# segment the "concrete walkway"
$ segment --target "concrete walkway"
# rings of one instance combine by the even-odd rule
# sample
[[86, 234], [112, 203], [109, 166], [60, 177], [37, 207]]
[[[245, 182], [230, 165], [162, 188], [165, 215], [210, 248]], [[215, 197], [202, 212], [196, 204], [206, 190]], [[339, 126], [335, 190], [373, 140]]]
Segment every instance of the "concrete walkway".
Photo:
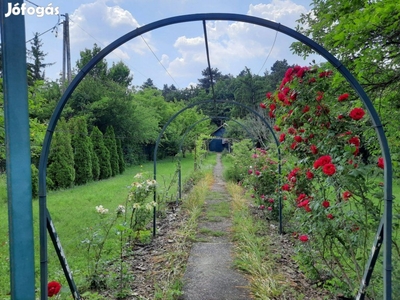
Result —
[[233, 268], [232, 245], [230, 237], [230, 229], [231, 225], [230, 216], [230, 197], [225, 188], [225, 183], [222, 176], [222, 165], [219, 153], [217, 159], [217, 163], [214, 169], [214, 183], [207, 197], [203, 214], [199, 222], [197, 241], [193, 245], [189, 258], [186, 272], [184, 276], [184, 296], [180, 299], [187, 300], [239, 300], [252, 299], [248, 289], [248, 282], [245, 277]]

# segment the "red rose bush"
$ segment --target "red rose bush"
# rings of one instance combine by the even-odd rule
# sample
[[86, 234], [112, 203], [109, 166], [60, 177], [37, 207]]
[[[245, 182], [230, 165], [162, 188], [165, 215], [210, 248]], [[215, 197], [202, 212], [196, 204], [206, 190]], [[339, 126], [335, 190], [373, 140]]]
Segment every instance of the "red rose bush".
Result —
[[[360, 284], [371, 249], [372, 242], [382, 215], [383, 201], [382, 188], [378, 183], [382, 178], [383, 159], [371, 156], [367, 150], [366, 135], [371, 130], [366, 113], [360, 101], [342, 86], [335, 86], [334, 73], [328, 70], [322, 71], [316, 68], [296, 66], [288, 69], [278, 89], [269, 93], [263, 106], [267, 109], [272, 107], [273, 111], [269, 114], [274, 124], [274, 132], [280, 143], [281, 152], [287, 161], [283, 166], [280, 188], [275, 189], [277, 178], [269, 174], [271, 180], [266, 182], [258, 181], [253, 186], [256, 195], [276, 199], [281, 195], [285, 198], [285, 221], [286, 231], [292, 227], [296, 232], [298, 248], [298, 261], [302, 270], [314, 280], [326, 283], [326, 287], [350, 297]], [[262, 174], [271, 167], [270, 159], [265, 158], [255, 164]], [[277, 155], [271, 150], [267, 153], [272, 157]], [[247, 177], [256, 180], [254, 172]], [[274, 188], [267, 187], [263, 184], [273, 184]], [[259, 202], [267, 208], [268, 204]]]

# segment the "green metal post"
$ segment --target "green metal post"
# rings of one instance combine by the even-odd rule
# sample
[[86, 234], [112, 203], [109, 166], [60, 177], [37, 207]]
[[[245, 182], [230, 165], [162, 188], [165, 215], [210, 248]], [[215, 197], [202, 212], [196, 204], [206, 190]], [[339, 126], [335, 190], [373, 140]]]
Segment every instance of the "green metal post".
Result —
[[3, 75], [5, 132], [8, 208], [10, 267], [11, 299], [24, 299], [28, 300], [35, 299], [35, 281], [34, 248], [32, 202], [31, 171], [30, 142], [28, 108], [27, 73], [24, 15], [16, 15], [4, 16], [8, 11], [8, 6], [17, 4], [21, 6], [23, 1], [1, 1], [0, 11], [1, 25], [1, 36], [3, 56]]

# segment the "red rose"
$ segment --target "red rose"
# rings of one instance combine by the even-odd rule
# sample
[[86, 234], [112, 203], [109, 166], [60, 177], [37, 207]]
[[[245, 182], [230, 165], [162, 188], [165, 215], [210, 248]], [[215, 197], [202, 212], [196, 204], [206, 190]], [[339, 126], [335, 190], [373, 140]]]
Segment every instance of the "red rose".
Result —
[[313, 179], [314, 178], [314, 174], [310, 171], [308, 170], [306, 173], [306, 177], [309, 179]]
[[336, 173], [336, 168], [334, 164], [330, 163], [326, 164], [322, 167], [322, 169], [323, 173], [329, 176], [331, 176]]
[[325, 200], [325, 201], [322, 202], [322, 206], [326, 208], [328, 208], [330, 206], [330, 202]]
[[55, 281], [52, 281], [48, 283], [48, 295], [49, 297], [53, 297], [53, 296], [58, 294], [59, 293], [61, 288], [61, 284]]
[[248, 171], [249, 176], [250, 175], [254, 172], [250, 169]]
[[358, 137], [353, 137], [349, 139], [348, 143], [353, 145], [357, 147], [361, 146], [360, 145], [360, 141]]
[[338, 97], [338, 101], [341, 102], [345, 100], [349, 97], [349, 94], [347, 93], [345, 93], [343, 94]]
[[271, 100], [272, 94], [271, 92], [267, 92], [266, 95], [266, 96], [269, 100], [270, 98]]
[[298, 144], [297, 142], [293, 142], [290, 147], [292, 150], [295, 150]]
[[307, 105], [303, 108], [302, 112], [305, 113], [307, 113], [310, 109], [311, 108]]
[[342, 196], [344, 200], [348, 200], [352, 195], [349, 191], [344, 191], [346, 192], [343, 192]]
[[377, 166], [382, 169], [384, 169], [384, 162], [383, 157], [379, 157], [378, 159]]
[[285, 141], [285, 135], [283, 132], [280, 136], [279, 141], [281, 142]]
[[266, 109], [266, 104], [264, 103], [260, 103], [260, 106], [262, 109]]
[[292, 135], [296, 134], [296, 129], [292, 127], [291, 126], [288, 130], [288, 133]]
[[255, 174], [256, 176], [260, 176], [261, 174], [261, 172], [257, 170], [256, 169]]
[[290, 189], [290, 188], [289, 184], [285, 184], [282, 186], [282, 190], [287, 191], [291, 190]]
[[311, 145], [310, 148], [310, 149], [313, 154], [317, 154], [318, 153], [318, 149], [315, 145]]
[[307, 199], [308, 198], [306, 194], [302, 193], [297, 197], [296, 201], [299, 203], [305, 199]]
[[349, 115], [352, 119], [357, 121], [358, 120], [362, 119], [364, 117], [365, 113], [366, 112], [362, 109], [364, 108], [356, 108], [352, 109], [350, 113], [349, 114]]
[[308, 205], [309, 204], [309, 200], [307, 199], [303, 201], [302, 200], [299, 204], [298, 202], [298, 207], [304, 207]]
[[307, 242], [309, 239], [307, 235], [300, 235], [299, 238], [299, 240], [303, 242]]
[[273, 127], [275, 131], [279, 132], [280, 131], [281, 131], [280, 127], [276, 125], [273, 126]]
[[314, 168], [317, 169], [320, 167], [322, 167], [327, 164], [331, 164], [331, 157], [328, 155], [324, 155], [317, 159], [314, 163]]
[[317, 94], [316, 99], [319, 103], [323, 98], [324, 94], [322, 91], [318, 91]]
[[295, 141], [300, 143], [301, 141], [302, 143], [302, 139], [303, 140], [301, 136], [296, 135], [294, 138]]
[[329, 219], [334, 219], [334, 216], [332, 214], [328, 214], [327, 217]]
[[275, 117], [275, 113], [274, 115], [273, 111], [269, 111], [269, 117], [272, 119], [276, 118]]

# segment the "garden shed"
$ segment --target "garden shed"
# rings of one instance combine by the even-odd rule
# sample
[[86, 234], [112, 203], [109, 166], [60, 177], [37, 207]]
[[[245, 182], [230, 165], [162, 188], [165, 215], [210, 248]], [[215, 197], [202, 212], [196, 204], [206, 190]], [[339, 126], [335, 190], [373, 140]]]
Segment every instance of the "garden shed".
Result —
[[224, 125], [220, 125], [215, 131], [210, 134], [213, 138], [209, 141], [209, 151], [218, 152], [222, 152], [225, 148], [228, 152], [230, 149], [230, 144], [228, 139], [223, 137], [226, 129], [225, 129]]

